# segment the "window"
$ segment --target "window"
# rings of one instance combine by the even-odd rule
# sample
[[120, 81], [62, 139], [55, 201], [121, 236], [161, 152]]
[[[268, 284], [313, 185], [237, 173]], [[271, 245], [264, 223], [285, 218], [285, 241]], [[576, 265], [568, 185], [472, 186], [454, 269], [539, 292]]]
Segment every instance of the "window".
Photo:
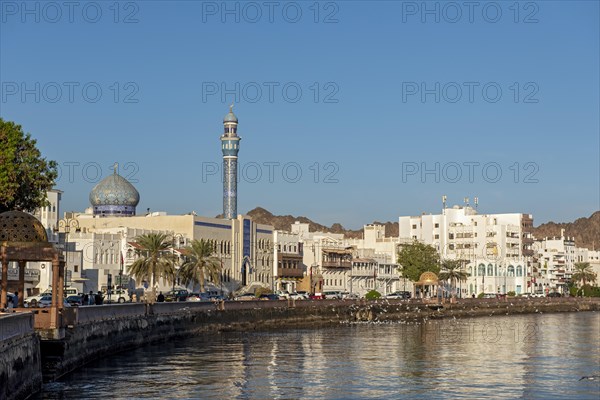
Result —
[[78, 272], [78, 265], [74, 265], [74, 272]]
[[439, 223], [435, 223], [434, 227], [437, 228], [439, 228]]
[[522, 277], [523, 273], [523, 269], [522, 266], [518, 265], [516, 269], [516, 276], [518, 277]]
[[412, 226], [412, 229], [416, 229], [417, 227], [416, 223], [415, 225], [414, 223]]
[[435, 239], [439, 239], [439, 234], [435, 234], [434, 237]]
[[484, 264], [480, 264], [478, 267], [478, 275], [481, 276], [485, 276], [485, 266]]

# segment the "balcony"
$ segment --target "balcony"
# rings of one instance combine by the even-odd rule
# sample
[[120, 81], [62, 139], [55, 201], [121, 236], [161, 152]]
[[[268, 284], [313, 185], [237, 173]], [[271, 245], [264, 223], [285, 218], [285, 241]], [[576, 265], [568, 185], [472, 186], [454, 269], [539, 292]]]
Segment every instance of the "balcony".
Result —
[[338, 260], [340, 261], [323, 261], [322, 266], [325, 268], [348, 268], [348, 269], [352, 268], [352, 262], [350, 261], [344, 261]]
[[301, 278], [305, 275], [304, 274], [303, 268], [278, 268], [277, 271], [277, 276], [281, 278]]

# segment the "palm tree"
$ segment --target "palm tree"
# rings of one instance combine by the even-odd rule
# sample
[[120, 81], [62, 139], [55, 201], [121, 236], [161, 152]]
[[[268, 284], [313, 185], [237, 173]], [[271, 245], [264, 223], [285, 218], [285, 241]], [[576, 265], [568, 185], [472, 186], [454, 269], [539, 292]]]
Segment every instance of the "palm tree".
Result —
[[443, 260], [441, 264], [441, 271], [438, 276], [439, 279], [444, 281], [449, 281], [452, 288], [453, 298], [455, 294], [455, 282], [460, 281], [466, 281], [468, 274], [462, 270], [461, 262], [458, 260]]
[[183, 282], [187, 285], [190, 283], [195, 284], [200, 284], [200, 292], [204, 292], [204, 283], [207, 275], [215, 284], [219, 282], [220, 274], [222, 267], [221, 261], [212, 255], [214, 252], [214, 247], [212, 243], [203, 239], [191, 241], [191, 246], [184, 248], [184, 252], [186, 260], [181, 266], [180, 271], [180, 276]]
[[586, 282], [596, 282], [597, 275], [592, 269], [591, 265], [587, 262], [578, 262], [580, 263], [575, 263], [574, 267], [575, 271], [572, 275], [572, 280], [576, 282], [583, 282], [582, 286], [586, 286]]
[[153, 290], [156, 282], [162, 278], [164, 284], [170, 283], [173, 278], [175, 269], [172, 254], [171, 256], [172, 245], [172, 241], [169, 235], [161, 233], [150, 233], [139, 236], [135, 241], [140, 248], [135, 250], [139, 257], [128, 267], [129, 274], [133, 276], [138, 281], [150, 281], [150, 286]]

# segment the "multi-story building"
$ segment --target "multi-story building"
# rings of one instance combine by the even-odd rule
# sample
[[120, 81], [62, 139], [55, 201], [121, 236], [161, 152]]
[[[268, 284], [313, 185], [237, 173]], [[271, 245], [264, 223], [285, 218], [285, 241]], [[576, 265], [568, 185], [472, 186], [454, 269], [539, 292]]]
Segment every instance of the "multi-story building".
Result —
[[344, 243], [344, 238], [343, 234], [338, 234], [322, 232], [309, 232], [309, 224], [305, 223], [295, 222], [291, 227], [292, 234], [298, 234], [298, 240], [302, 243], [303, 251], [303, 262], [306, 267], [303, 280], [298, 284], [298, 290], [303, 290], [312, 293], [320, 293], [327, 290], [343, 290], [351, 269], [352, 249], [347, 247]]
[[304, 277], [306, 273], [306, 267], [303, 262], [303, 245], [300, 241], [299, 235], [295, 233], [280, 231], [273, 231], [273, 238], [274, 243], [273, 250], [273, 290], [289, 291], [289, 293], [296, 292], [298, 284]]
[[353, 260], [353, 265], [351, 275], [351, 286], [350, 291], [361, 295], [373, 289], [384, 295], [400, 290], [407, 290], [412, 291], [412, 284], [409, 280], [403, 279], [397, 259], [399, 247], [408, 240], [401, 240], [397, 237], [385, 237], [385, 226], [373, 224], [363, 226], [363, 239], [346, 239], [345, 244], [356, 249], [357, 259]]
[[568, 292], [567, 284], [571, 277], [576, 259], [576, 250], [574, 238], [564, 236], [564, 230], [561, 230], [561, 237], [545, 238], [534, 242], [533, 248], [535, 253], [534, 258], [535, 260], [532, 271], [533, 275], [532, 284], [533, 290], [537, 293], [548, 293], [549, 291]]
[[400, 238], [417, 240], [435, 247], [443, 259], [461, 260], [469, 277], [466, 283], [461, 285], [461, 296], [483, 293], [505, 293], [511, 291], [517, 293], [525, 293], [530, 283], [529, 279], [533, 253], [533, 239], [531, 232], [533, 225], [533, 217], [529, 214], [516, 213], [498, 214], [479, 214], [476, 209], [468, 205], [462, 206], [444, 207], [440, 215], [403, 216], [399, 218], [399, 230]]
[[586, 248], [575, 248], [575, 263], [585, 262], [589, 263], [591, 267], [592, 271], [596, 273], [596, 284], [600, 284], [600, 251], [596, 250], [590, 250]]

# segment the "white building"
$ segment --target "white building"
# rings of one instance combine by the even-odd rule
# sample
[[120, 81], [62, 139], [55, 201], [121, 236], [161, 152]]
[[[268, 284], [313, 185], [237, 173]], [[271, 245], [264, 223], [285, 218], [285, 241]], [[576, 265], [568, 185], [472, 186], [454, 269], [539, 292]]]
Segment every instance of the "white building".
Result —
[[309, 224], [305, 223], [295, 222], [291, 227], [292, 233], [297, 234], [303, 248], [303, 263], [306, 267], [303, 281], [299, 285], [298, 290], [303, 290], [312, 293], [321, 293], [324, 291], [335, 290], [344, 291], [348, 286], [348, 281], [351, 269], [352, 249], [345, 245], [343, 234], [338, 234], [322, 232], [309, 232]]
[[597, 278], [596, 285], [600, 285], [600, 251], [596, 250], [590, 250], [586, 248], [576, 248], [575, 253], [576, 263], [583, 262], [588, 262], [593, 270], [596, 274]]
[[533, 268], [533, 274], [532, 285], [536, 293], [547, 293], [553, 291], [557, 291], [563, 293], [567, 293], [567, 283], [570, 279], [573, 272], [574, 265], [577, 261], [576, 254], [576, 250], [574, 238], [564, 236], [564, 228], [560, 237], [546, 238], [542, 240], [536, 240], [533, 245], [535, 261]]
[[533, 253], [531, 229], [533, 225], [533, 217], [528, 214], [515, 213], [497, 214], [479, 214], [475, 208], [466, 205], [449, 208], [444, 207], [441, 214], [414, 216], [400, 216], [399, 221], [399, 238], [418, 240], [437, 249], [442, 259], [461, 260], [469, 277], [466, 283], [461, 284], [461, 295], [466, 296], [482, 293], [505, 293], [513, 290], [517, 294], [527, 292], [530, 284], [529, 277]]
[[358, 258], [354, 260], [352, 265], [350, 291], [362, 295], [371, 290], [376, 290], [384, 295], [400, 290], [413, 291], [412, 281], [403, 279], [397, 259], [400, 245], [408, 241], [393, 237], [385, 237], [385, 226], [373, 224], [363, 226], [363, 239], [346, 239], [345, 244], [355, 249]]

